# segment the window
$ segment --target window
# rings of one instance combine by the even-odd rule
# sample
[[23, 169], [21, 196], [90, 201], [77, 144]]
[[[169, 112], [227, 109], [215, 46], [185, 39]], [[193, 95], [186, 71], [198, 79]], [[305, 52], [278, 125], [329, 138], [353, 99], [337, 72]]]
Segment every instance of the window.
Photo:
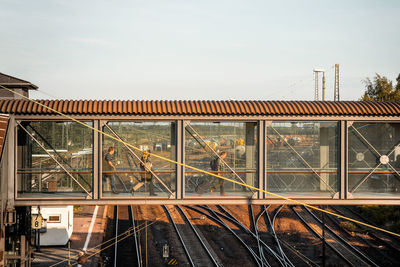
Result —
[[267, 191], [299, 196], [308, 194], [308, 196], [316, 196], [318, 191], [323, 196], [327, 195], [332, 196], [337, 192], [338, 186], [338, 122], [272, 122], [267, 127], [266, 139], [267, 155]]
[[[258, 160], [258, 139], [257, 141], [258, 128], [256, 122], [189, 122], [185, 127], [185, 164], [204, 170], [215, 173], [230, 179], [253, 186], [258, 186], [257, 164]], [[254, 194], [248, 188], [187, 168], [185, 170], [185, 188], [186, 196], [241, 196], [250, 197]]]
[[399, 179], [400, 179], [400, 123], [364, 122], [355, 122], [349, 126], [348, 135], [349, 142], [348, 155], [348, 170], [349, 174], [348, 189], [351, 194], [358, 195], [365, 195], [398, 196], [400, 187]]
[[[85, 196], [90, 193], [92, 186], [93, 162], [93, 134], [92, 130], [78, 123], [69, 121], [23, 121], [19, 123], [17, 134], [17, 156], [18, 196], [21, 197], [49, 196], [53, 197], [78, 196]], [[92, 122], [85, 122], [87, 125], [92, 126]]]
[[47, 223], [60, 223], [61, 221], [61, 215], [49, 215], [48, 218]]
[[102, 183], [103, 196], [120, 197], [146, 197], [150, 196], [155, 197], [160, 196], [169, 197], [174, 193], [176, 186], [176, 165], [155, 156], [147, 156], [147, 151], [158, 156], [176, 161], [176, 126], [175, 122], [137, 122], [129, 121], [111, 122], [111, 121], [103, 126], [103, 131], [108, 134], [140, 149], [140, 151], [106, 136], [103, 136]]

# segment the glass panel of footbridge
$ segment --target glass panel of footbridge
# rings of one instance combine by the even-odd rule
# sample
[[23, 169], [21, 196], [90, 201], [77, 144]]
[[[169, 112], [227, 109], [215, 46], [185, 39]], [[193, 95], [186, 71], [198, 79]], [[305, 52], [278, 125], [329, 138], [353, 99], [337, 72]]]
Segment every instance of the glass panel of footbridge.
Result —
[[386, 197], [400, 196], [400, 123], [386, 122], [355, 122], [349, 123], [348, 134], [348, 180], [349, 191], [353, 196]]
[[[258, 160], [258, 142], [257, 138], [258, 130], [257, 122], [191, 122], [185, 124], [185, 163], [190, 166], [225, 177], [233, 181], [250, 185], [256, 187], [258, 186], [258, 176], [257, 172]], [[196, 170], [186, 167], [185, 170], [185, 196], [195, 197], [210, 196], [220, 197], [225, 196], [252, 197], [254, 192], [248, 188]]]
[[109, 121], [103, 125], [103, 130], [107, 135], [103, 135], [102, 156], [102, 196], [109, 197], [171, 197], [176, 192], [176, 164], [167, 160], [176, 161], [176, 123], [168, 121], [164, 122], [157, 121]]
[[[81, 124], [70, 121], [22, 121], [17, 123], [17, 197], [80, 197], [90, 195], [92, 190], [93, 164], [93, 133], [91, 129]], [[92, 126], [93, 122], [83, 122], [88, 126]]]
[[267, 190], [271, 192], [278, 193], [286, 196], [305, 197], [333, 197], [338, 191], [338, 122], [303, 122], [272, 122], [267, 125], [266, 137], [267, 157], [266, 155], [267, 165], [266, 175], [267, 177]]

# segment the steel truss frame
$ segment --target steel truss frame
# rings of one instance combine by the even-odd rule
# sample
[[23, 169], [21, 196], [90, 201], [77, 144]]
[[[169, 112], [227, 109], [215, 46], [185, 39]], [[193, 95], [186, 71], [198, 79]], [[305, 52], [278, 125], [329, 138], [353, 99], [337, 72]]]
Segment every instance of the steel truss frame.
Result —
[[[382, 165], [382, 162], [380, 162], [374, 167], [373, 167], [371, 171], [353, 187], [350, 192], [352, 194], [374, 173], [375, 173], [378, 168]], [[357, 135], [366, 143], [368, 147], [370, 147], [375, 154], [378, 155], [379, 159], [383, 155], [369, 142], [365, 136], [364, 136], [351, 124], [350, 126]], [[390, 152], [385, 155], [388, 157], [400, 146], [400, 140], [393, 148]], [[388, 161], [387, 165], [394, 171], [397, 176], [396, 178], [398, 179], [400, 178], [400, 174]]]
[[[255, 122], [259, 125], [258, 162], [259, 188], [265, 190], [267, 185], [266, 152], [267, 148], [265, 143], [266, 137], [266, 127], [272, 122], [290, 122], [313, 121], [318, 122], [335, 121], [339, 122], [338, 130], [339, 134], [338, 148], [339, 152], [338, 168], [339, 178], [339, 191], [334, 196], [328, 197], [314, 196], [300, 197], [295, 194], [285, 193], [285, 197], [299, 199], [310, 204], [383, 204], [400, 204], [400, 196], [384, 196], [380, 197], [375, 195], [358, 197], [353, 196], [354, 189], [349, 190], [348, 185], [348, 131], [354, 121], [367, 122], [385, 122], [400, 123], [399, 117], [352, 117], [312, 116], [308, 117], [294, 116], [281, 117], [277, 116], [266, 117], [258, 116], [253, 117], [195, 116], [99, 116], [74, 116], [77, 120], [92, 121], [97, 129], [101, 129], [102, 122], [107, 121], [175, 121], [177, 126], [176, 133], [176, 153], [178, 162], [185, 163], [185, 126], [188, 121], [228, 121]], [[9, 197], [13, 198], [16, 205], [26, 205], [30, 203], [51, 205], [68, 204], [106, 204], [111, 202], [121, 204], [135, 203], [140, 204], [210, 204], [214, 203], [229, 204], [251, 203], [291, 204], [287, 201], [260, 192], [251, 198], [231, 196], [222, 197], [205, 196], [197, 197], [185, 196], [185, 168], [177, 165], [176, 172], [176, 191], [172, 198], [158, 197], [106, 197], [101, 194], [101, 138], [99, 133], [94, 133], [93, 178], [93, 190], [85, 197], [64, 196], [60, 197], [48, 197], [44, 198], [36, 197], [29, 198], [17, 196], [16, 152], [16, 130], [21, 121], [69, 121], [58, 115], [11, 115], [9, 133], [12, 138], [7, 138], [8, 149], [12, 150], [7, 159], [14, 170], [8, 171]], [[317, 170], [312, 170], [316, 178], [320, 179]], [[395, 169], [396, 174], [400, 175]]]

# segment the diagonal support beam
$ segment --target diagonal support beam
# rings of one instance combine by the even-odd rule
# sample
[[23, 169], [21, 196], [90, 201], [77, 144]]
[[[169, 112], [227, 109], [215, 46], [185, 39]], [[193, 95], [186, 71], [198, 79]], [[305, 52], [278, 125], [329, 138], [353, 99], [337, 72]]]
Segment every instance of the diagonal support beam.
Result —
[[304, 163], [308, 168], [312, 170], [312, 171], [319, 179], [323, 184], [325, 184], [332, 194], [333, 193], [337, 193], [333, 189], [329, 184], [325, 182], [315, 169], [297, 152], [286, 140], [273, 126], [270, 126], [279, 136], [287, 145]]
[[116, 138], [119, 139], [126, 149], [142, 164], [146, 170], [148, 170], [167, 191], [173, 196], [174, 194], [162, 180], [150, 169], [146, 168], [145, 164], [144, 163], [140, 158], [130, 147], [126, 145], [126, 143], [111, 127], [106, 123], [105, 122], [104, 126], [107, 127]]
[[361, 133], [352, 125], [351, 126], [353, 129], [364, 141], [365, 142], [369, 145], [378, 156], [382, 156], [381, 155], [375, 148]]
[[[223, 163], [242, 183], [246, 184], [242, 178], [223, 160], [220, 156], [197, 132], [189, 123], [187, 125], [186, 123], [185, 129], [193, 136], [191, 132], [186, 129], [186, 127], [189, 127], [191, 131], [193, 131], [197, 136], [213, 153], [215, 155], [220, 159]], [[250, 189], [251, 192], [255, 194], [254, 190]], [[198, 141], [195, 137], [194, 139], [197, 141]], [[200, 145], [202, 145], [201, 143]]]
[[42, 150], [46, 152], [49, 156], [51, 158], [66, 172], [68, 176], [74, 180], [85, 192], [89, 197], [92, 197], [92, 194], [84, 188], [74, 176], [58, 161], [52, 154], [48, 152], [44, 146], [25, 128], [18, 122], [17, 123], [18, 125], [42, 148]]
[[[350, 193], [354, 193], [373, 173], [383, 164], [381, 163], [380, 163], [369, 173], [354, 187]], [[352, 125], [351, 126], [356, 133], [374, 150], [376, 154], [380, 157], [383, 156], [377, 150], [361, 133]], [[387, 154], [388, 158], [396, 149], [396, 148], [400, 146], [400, 141], [398, 144], [394, 146], [392, 150]], [[388, 162], [389, 167], [397, 174], [399, 180], [400, 176], [400, 173], [389, 163]]]
[[353, 194], [367, 179], [380, 167], [381, 163], [380, 163], [369, 173], [354, 187], [353, 188], [350, 193], [352, 193]]
[[[55, 154], [60, 158], [63, 163], [72, 169], [74, 169], [73, 168], [63, 156], [59, 153], [56, 150], [37, 130], [30, 124], [28, 124], [28, 127], [34, 131], [45, 143], [53, 152]], [[77, 174], [85, 183], [87, 185], [90, 187], [91, 185], [85, 180], [84, 179], [81, 175], [82, 174], [77, 173]]]

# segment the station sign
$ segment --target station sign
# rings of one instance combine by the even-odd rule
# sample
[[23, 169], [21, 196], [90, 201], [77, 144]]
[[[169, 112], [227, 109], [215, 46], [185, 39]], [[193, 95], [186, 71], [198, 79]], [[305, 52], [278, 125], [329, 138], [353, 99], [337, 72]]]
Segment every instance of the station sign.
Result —
[[42, 225], [43, 223], [43, 219], [42, 215], [38, 214], [32, 214], [31, 219], [31, 228], [34, 229], [40, 229], [44, 226]]

